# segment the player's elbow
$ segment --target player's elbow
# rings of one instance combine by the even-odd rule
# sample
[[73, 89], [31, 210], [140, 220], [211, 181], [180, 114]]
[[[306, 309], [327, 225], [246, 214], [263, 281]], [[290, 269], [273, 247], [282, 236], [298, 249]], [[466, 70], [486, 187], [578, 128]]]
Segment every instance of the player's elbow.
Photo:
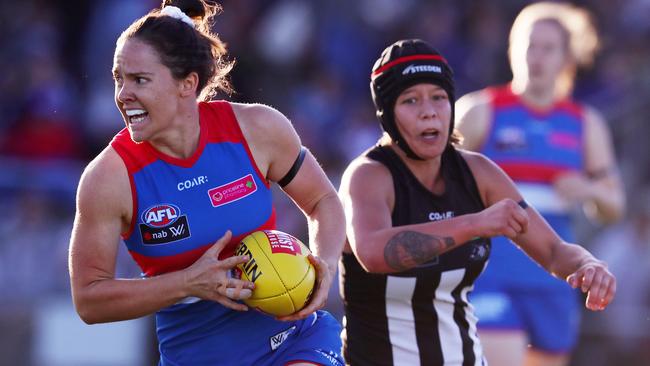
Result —
[[375, 260], [371, 258], [366, 258], [364, 259], [358, 258], [359, 262], [364, 270], [369, 273], [381, 273], [385, 272], [385, 270], [382, 265], [381, 261]]
[[76, 311], [81, 320], [85, 323], [90, 325], [93, 324], [101, 323], [103, 322], [99, 315], [95, 306], [93, 306], [92, 301], [88, 296], [84, 296], [83, 291], [73, 289], [72, 294], [73, 303]]
[[90, 306], [86, 305], [79, 301], [75, 301], [75, 309], [78, 315], [83, 322], [89, 325], [100, 323], [102, 322], [93, 310], [92, 310]]
[[613, 194], [609, 201], [607, 204], [585, 205], [584, 209], [587, 216], [592, 218], [601, 224], [613, 224], [624, 218], [626, 207], [625, 199], [620, 195], [617, 197]]
[[613, 210], [604, 214], [603, 213], [600, 217], [601, 224], [602, 223], [606, 225], [613, 224], [619, 221], [623, 218], [624, 214], [624, 210], [622, 209], [616, 209], [618, 210]]
[[382, 254], [375, 251], [370, 248], [359, 248], [354, 251], [358, 262], [364, 270], [369, 273], [386, 273], [386, 265]]
[[626, 203], [623, 194], [620, 194], [615, 203], [611, 212], [606, 219], [606, 223], [611, 224], [622, 220], [625, 214], [626, 208]]

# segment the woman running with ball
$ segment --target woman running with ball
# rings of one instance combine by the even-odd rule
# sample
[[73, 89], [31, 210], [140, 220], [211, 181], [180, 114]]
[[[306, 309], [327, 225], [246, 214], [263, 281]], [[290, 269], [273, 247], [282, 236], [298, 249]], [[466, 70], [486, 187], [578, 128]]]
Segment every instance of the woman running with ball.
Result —
[[[287, 118], [270, 107], [207, 100], [217, 88], [228, 89], [224, 79], [233, 65], [225, 60], [224, 44], [209, 31], [209, 23], [216, 9], [201, 0], [166, 0], [162, 7], [133, 22], [118, 39], [114, 58], [115, 102], [127, 125], [86, 169], [79, 184], [77, 210], [70, 247], [70, 273], [73, 299], [80, 317], [88, 324], [132, 319], [155, 313], [161, 365], [341, 365], [339, 323], [323, 310], [344, 240], [344, 213], [335, 190], [313, 156], [304, 148]], [[231, 269], [249, 258], [233, 255], [234, 248], [243, 237], [257, 230], [276, 228], [270, 183], [276, 181], [307, 216], [317, 282], [311, 301], [303, 310], [278, 319], [250, 310], [239, 301], [251, 295], [253, 283], [228, 277]], [[115, 265], [120, 236], [145, 275], [143, 279], [115, 279]]]

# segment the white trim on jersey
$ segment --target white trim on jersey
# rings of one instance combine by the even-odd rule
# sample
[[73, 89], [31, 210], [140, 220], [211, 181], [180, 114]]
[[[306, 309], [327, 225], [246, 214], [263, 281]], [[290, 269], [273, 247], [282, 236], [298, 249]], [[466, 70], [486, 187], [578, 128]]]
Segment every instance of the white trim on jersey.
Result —
[[420, 361], [414, 324], [414, 317], [411, 300], [414, 292], [416, 281], [416, 277], [403, 277], [387, 276], [386, 281], [386, 314], [387, 314], [389, 338], [392, 346], [393, 362], [393, 366], [402, 366], [419, 365]]

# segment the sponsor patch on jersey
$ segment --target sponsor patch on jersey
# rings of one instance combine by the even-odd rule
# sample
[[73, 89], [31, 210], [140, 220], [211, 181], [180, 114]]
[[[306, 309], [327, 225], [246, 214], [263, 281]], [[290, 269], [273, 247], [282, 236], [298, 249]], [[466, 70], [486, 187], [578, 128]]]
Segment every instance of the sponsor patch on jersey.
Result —
[[217, 207], [236, 201], [252, 194], [258, 189], [252, 174], [247, 175], [229, 183], [208, 190], [208, 194], [212, 203], [213, 207]]
[[496, 149], [503, 151], [516, 151], [523, 150], [527, 148], [528, 144], [525, 131], [521, 128], [517, 127], [505, 127], [500, 129], [496, 131], [495, 139]]
[[452, 211], [447, 211], [443, 212], [430, 212], [428, 215], [428, 219], [431, 221], [439, 221], [449, 219], [454, 217], [454, 212]]
[[548, 141], [549, 145], [564, 149], [571, 150], [579, 150], [581, 146], [581, 142], [579, 138], [572, 134], [560, 132], [551, 132], [548, 137]]
[[302, 254], [301, 247], [292, 236], [281, 233], [265, 231], [265, 233], [269, 241], [271, 248], [272, 253], [284, 253], [293, 255]]
[[142, 213], [139, 227], [143, 244], [150, 245], [164, 244], [190, 237], [190, 231], [186, 215], [182, 215], [178, 206], [171, 204], [159, 204], [149, 208]]
[[200, 176], [194, 177], [177, 183], [177, 190], [180, 191], [187, 190], [198, 186], [204, 184], [208, 182], [208, 178], [205, 174]]
[[278, 348], [284, 343], [289, 336], [290, 335], [295, 331], [296, 327], [295, 325], [286, 330], [279, 333], [270, 337], [270, 344], [271, 350], [275, 351]]

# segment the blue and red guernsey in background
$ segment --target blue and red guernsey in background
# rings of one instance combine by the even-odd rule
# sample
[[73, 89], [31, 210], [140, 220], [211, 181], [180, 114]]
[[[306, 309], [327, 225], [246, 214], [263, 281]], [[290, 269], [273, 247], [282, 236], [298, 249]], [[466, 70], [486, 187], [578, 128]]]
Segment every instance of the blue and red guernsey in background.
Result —
[[510, 85], [489, 89], [493, 102], [493, 115], [490, 132], [480, 151], [489, 157], [505, 170], [513, 180], [550, 184], [559, 174], [570, 171], [583, 171], [583, 112], [582, 107], [568, 100], [558, 102], [547, 110], [537, 110], [523, 102], [520, 97], [512, 93]]

